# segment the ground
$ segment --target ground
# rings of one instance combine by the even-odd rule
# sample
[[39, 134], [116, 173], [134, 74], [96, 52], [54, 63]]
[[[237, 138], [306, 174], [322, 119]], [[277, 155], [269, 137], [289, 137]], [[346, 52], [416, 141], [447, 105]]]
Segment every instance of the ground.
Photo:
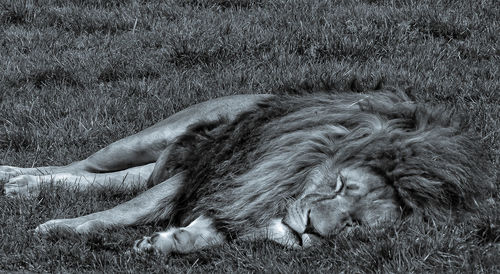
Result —
[[[495, 170], [500, 170], [500, 10], [496, 0], [472, 1], [424, 0], [371, 0], [313, 1], [207, 0], [136, 1], [132, 0], [95, 1], [26, 1], [0, 0], [0, 163], [30, 167], [51, 164], [65, 164], [84, 157], [113, 141], [138, 131], [191, 104], [224, 95], [246, 93], [277, 93], [318, 90], [327, 87], [343, 88], [355, 77], [364, 85], [371, 86], [381, 79], [387, 84], [407, 90], [420, 102], [443, 104], [460, 109], [470, 117], [473, 128], [488, 147]], [[419, 224], [404, 222], [400, 226], [373, 231], [363, 228], [333, 238], [325, 246], [306, 250], [288, 250], [269, 242], [240, 242], [183, 256], [164, 257], [129, 253], [134, 240], [162, 228], [154, 225], [118, 229], [86, 236], [58, 235], [41, 238], [29, 231], [49, 219], [76, 216], [111, 207], [134, 196], [118, 189], [85, 192], [57, 191], [49, 187], [34, 199], [10, 199], [0, 195], [0, 271], [101, 272], [305, 272], [346, 271], [351, 272], [500, 272], [500, 214], [498, 193], [492, 193], [485, 208], [459, 221], [447, 224]]]

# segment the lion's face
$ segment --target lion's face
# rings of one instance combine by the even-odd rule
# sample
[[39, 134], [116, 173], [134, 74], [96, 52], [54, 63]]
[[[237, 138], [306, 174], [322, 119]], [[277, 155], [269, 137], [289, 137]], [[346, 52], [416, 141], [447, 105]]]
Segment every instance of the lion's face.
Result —
[[343, 230], [357, 223], [371, 226], [383, 221], [395, 220], [400, 215], [400, 205], [396, 202], [394, 189], [386, 183], [384, 178], [376, 174], [368, 168], [360, 167], [348, 167], [332, 173], [330, 169], [331, 165], [325, 164], [312, 171], [304, 193], [291, 204], [283, 221], [287, 226], [294, 230], [295, 234], [303, 238], [304, 235], [315, 235], [324, 237], [337, 234]]

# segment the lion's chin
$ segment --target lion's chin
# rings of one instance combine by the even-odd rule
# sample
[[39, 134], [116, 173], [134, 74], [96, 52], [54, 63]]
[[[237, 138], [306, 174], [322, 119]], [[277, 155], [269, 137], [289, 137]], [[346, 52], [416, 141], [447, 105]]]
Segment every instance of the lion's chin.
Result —
[[301, 235], [302, 247], [306, 248], [312, 246], [320, 244], [322, 242], [322, 238], [316, 235], [307, 233], [305, 233]]

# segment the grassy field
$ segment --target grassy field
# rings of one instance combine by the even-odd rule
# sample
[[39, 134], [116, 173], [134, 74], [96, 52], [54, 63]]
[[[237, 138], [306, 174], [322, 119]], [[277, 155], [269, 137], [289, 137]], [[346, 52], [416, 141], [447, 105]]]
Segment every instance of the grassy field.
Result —
[[[52, 164], [65, 164], [87, 156], [111, 142], [136, 132], [194, 103], [219, 96], [243, 93], [282, 93], [303, 89], [312, 91], [330, 87], [341, 89], [349, 85], [351, 79], [356, 78], [365, 86], [372, 86], [379, 80], [408, 91], [420, 102], [457, 107], [470, 116], [475, 130], [489, 148], [494, 168], [500, 169], [500, 9], [497, 1], [409, 0], [177, 0], [155, 1], [115, 0], [106, 1], [60, 0], [25, 1], [0, 0], [0, 164], [30, 167]], [[153, 226], [123, 228], [92, 235], [39, 238], [29, 231], [49, 219], [82, 215], [107, 208], [129, 199], [135, 193], [124, 193], [117, 190], [75, 193], [47, 188], [34, 199], [10, 199], [0, 195], [0, 271], [101, 272], [284, 272], [480, 272], [491, 273], [500, 271], [500, 210], [498, 193], [492, 193], [487, 206], [463, 220], [442, 224], [425, 224], [406, 221], [396, 228], [389, 227], [374, 231], [360, 227], [349, 235], [340, 234], [322, 247], [305, 250], [288, 250], [269, 242], [240, 242], [183, 256], [162, 257], [153, 255], [139, 255], [128, 252], [134, 240], [162, 228]]]

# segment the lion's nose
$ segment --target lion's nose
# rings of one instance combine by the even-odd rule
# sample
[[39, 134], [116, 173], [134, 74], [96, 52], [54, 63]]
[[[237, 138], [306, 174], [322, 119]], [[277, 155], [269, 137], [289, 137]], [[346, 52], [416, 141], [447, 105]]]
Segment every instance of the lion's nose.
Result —
[[345, 225], [346, 227], [350, 227], [355, 225], [356, 222], [353, 219], [350, 215], [346, 214], [347, 215], [344, 215], [340, 221], [340, 223]]
[[307, 220], [305, 228], [304, 233], [309, 234], [318, 235], [316, 236], [321, 236], [320, 234], [315, 228], [311, 221], [311, 217], [310, 216], [311, 210], [308, 210], [307, 215]]

